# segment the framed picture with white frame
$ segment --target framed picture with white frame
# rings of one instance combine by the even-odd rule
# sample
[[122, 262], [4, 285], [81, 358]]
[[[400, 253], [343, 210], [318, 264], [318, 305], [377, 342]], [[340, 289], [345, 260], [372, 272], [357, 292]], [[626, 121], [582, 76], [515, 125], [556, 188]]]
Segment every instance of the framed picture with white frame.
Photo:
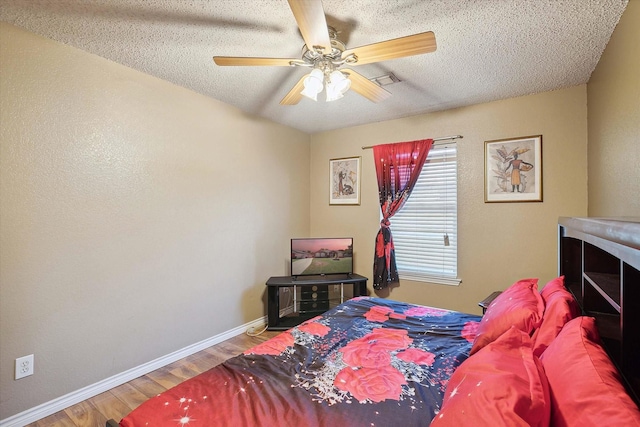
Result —
[[349, 158], [330, 159], [330, 166], [329, 181], [330, 189], [330, 205], [360, 205], [361, 157], [347, 157]]
[[485, 202], [542, 202], [543, 198], [542, 189], [542, 135], [485, 141]]

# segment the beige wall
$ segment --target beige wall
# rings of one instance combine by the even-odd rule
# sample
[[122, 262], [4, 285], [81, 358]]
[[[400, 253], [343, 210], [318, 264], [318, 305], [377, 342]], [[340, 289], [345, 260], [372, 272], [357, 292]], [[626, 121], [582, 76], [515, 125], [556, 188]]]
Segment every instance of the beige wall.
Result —
[[[224, 104], [81, 51], [39, 37], [2, 23], [0, 27], [0, 118], [2, 123], [0, 154], [0, 420], [263, 316], [265, 281], [270, 275], [285, 275], [289, 236], [309, 233], [309, 135], [250, 116]], [[35, 376], [13, 381], [14, 358], [35, 353]]]
[[[586, 85], [567, 89], [351, 128], [313, 135], [311, 145], [311, 234], [317, 236], [331, 235], [354, 236], [355, 272], [372, 278], [373, 244], [379, 221], [376, 180], [371, 150], [362, 150], [361, 146], [459, 134], [465, 137], [458, 142], [458, 234], [458, 269], [462, 283], [458, 287], [405, 281], [391, 291], [380, 295], [399, 300], [479, 313], [477, 302], [493, 291], [503, 289], [520, 278], [539, 277], [543, 284], [557, 274], [557, 220], [559, 216], [585, 216], [587, 211], [587, 193], [586, 148], [587, 134]], [[484, 203], [484, 140], [543, 134], [543, 203]], [[362, 201], [360, 206], [329, 206], [328, 201], [328, 159], [362, 155]]]
[[588, 83], [588, 212], [590, 216], [629, 216], [640, 217], [640, 40], [640, 0], [633, 0], [629, 3]]

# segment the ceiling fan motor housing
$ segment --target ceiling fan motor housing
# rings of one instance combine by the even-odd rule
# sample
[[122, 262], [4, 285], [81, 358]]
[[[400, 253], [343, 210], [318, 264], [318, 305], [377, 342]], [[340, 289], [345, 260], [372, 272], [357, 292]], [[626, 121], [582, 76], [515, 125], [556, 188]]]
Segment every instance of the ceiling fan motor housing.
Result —
[[[328, 25], [328, 31], [330, 36], [331, 48], [331, 52], [327, 54], [323, 54], [320, 50], [313, 50], [308, 48], [306, 44], [302, 47], [302, 59], [310, 66], [318, 68], [327, 68], [334, 69], [348, 62], [341, 58], [342, 54], [346, 49], [346, 44], [337, 38], [337, 31], [332, 27]], [[322, 62], [327, 63], [323, 66]]]

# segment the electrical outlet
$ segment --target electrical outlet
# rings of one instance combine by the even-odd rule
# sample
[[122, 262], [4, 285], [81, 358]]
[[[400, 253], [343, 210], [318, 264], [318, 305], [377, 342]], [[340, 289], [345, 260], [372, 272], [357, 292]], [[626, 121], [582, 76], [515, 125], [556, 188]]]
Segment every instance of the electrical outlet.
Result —
[[18, 358], [17, 358], [15, 362], [15, 379], [17, 380], [23, 378], [27, 376], [33, 375], [34, 371], [34, 355], [33, 354]]

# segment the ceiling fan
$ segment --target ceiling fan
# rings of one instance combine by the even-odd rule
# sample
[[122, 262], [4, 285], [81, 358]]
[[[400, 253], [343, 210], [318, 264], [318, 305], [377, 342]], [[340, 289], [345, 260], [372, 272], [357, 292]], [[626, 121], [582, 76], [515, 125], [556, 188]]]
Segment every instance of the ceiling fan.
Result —
[[349, 88], [373, 102], [379, 102], [388, 98], [392, 94], [362, 75], [348, 68], [341, 68], [345, 65], [354, 66], [432, 52], [437, 49], [434, 32], [426, 32], [349, 49], [338, 39], [336, 30], [327, 24], [321, 0], [287, 0], [293, 13], [305, 43], [301, 59], [280, 58], [213, 56], [214, 62], [220, 66], [299, 66], [312, 68], [312, 71], [301, 78], [279, 103], [283, 105], [295, 105], [305, 96], [317, 101], [317, 96], [326, 86], [326, 100], [331, 101], [341, 98]]

